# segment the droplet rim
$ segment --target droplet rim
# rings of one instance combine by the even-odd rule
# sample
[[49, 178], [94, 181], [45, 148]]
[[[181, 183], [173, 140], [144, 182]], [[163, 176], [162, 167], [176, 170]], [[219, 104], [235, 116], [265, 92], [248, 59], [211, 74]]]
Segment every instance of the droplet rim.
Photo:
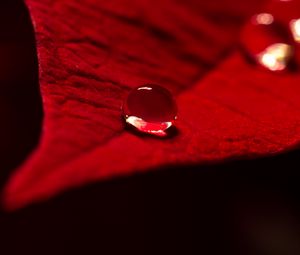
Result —
[[[128, 125], [136, 130], [137, 132], [147, 134], [158, 137], [168, 137], [168, 130], [173, 127], [175, 122], [178, 118], [178, 107], [175, 99], [170, 91], [164, 87], [157, 84], [153, 84], [149, 83], [151, 84], [147, 84], [133, 88], [127, 95], [127, 96], [123, 102], [121, 109], [122, 111], [122, 116], [126, 123]], [[127, 112], [131, 112], [126, 103], [130, 94], [136, 90], [145, 89], [149, 90], [157, 88], [167, 95], [171, 100], [174, 113], [174, 117], [167, 121], [148, 121], [141, 118], [141, 117], [128, 114]]]

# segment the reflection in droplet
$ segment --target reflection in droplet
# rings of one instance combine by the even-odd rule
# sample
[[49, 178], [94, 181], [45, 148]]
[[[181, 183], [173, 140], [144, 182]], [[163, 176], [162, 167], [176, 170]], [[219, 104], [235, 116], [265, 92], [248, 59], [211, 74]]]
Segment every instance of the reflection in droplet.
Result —
[[130, 116], [126, 118], [126, 122], [141, 131], [144, 132], [159, 136], [165, 136], [166, 134], [165, 130], [166, 130], [172, 126], [172, 122], [168, 122], [154, 123], [148, 122], [140, 118], [134, 116]]
[[262, 53], [258, 56], [258, 60], [260, 64], [261, 64], [267, 68], [272, 71], [280, 71], [285, 70], [293, 54], [293, 47], [287, 44], [281, 43], [277, 43], [279, 44], [274, 44], [270, 46]]
[[272, 15], [268, 13], [262, 13], [260, 14], [259, 14], [253, 17], [253, 21], [258, 24], [267, 25], [269, 25], [273, 23], [274, 22], [274, 18], [273, 15]]
[[285, 70], [289, 67], [291, 62], [294, 57], [294, 49], [292, 36], [289, 30], [276, 21], [275, 17], [269, 13], [260, 13], [253, 16], [249, 22], [245, 26], [241, 35], [241, 41], [243, 48], [246, 52], [248, 56], [261, 66], [271, 71], [281, 71]]
[[290, 23], [290, 28], [292, 32], [294, 38], [296, 42], [300, 43], [300, 18], [298, 19], [292, 20]]
[[167, 130], [172, 126], [177, 117], [177, 106], [175, 101], [170, 92], [164, 88], [158, 85], [147, 85], [135, 89], [131, 91], [123, 105], [123, 115], [127, 124], [133, 127], [137, 130], [141, 132], [146, 133], [153, 135], [162, 137], [167, 136]]

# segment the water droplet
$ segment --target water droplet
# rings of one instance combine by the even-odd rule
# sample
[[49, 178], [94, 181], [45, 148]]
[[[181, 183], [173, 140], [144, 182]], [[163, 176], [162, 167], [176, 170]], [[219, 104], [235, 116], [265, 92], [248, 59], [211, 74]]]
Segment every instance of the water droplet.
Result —
[[158, 85], [144, 85], [146, 86], [139, 87], [131, 91], [123, 105], [123, 115], [128, 125], [133, 126], [137, 130], [141, 132], [150, 134], [162, 137], [167, 136], [167, 130], [172, 126], [177, 117], [177, 106], [175, 101], [173, 97], [170, 92], [166, 89]]
[[287, 69], [293, 59], [294, 55], [294, 48], [293, 43], [292, 36], [289, 30], [276, 21], [274, 16], [269, 13], [260, 13], [253, 16], [251, 20], [246, 24], [241, 35], [241, 42], [243, 48], [251, 59], [266, 69], [273, 71], [282, 71]]

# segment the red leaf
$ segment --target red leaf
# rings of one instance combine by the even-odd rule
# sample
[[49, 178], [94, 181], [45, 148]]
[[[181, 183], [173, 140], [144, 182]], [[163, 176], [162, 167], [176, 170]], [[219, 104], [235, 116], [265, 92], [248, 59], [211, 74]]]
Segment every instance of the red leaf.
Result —
[[[248, 64], [242, 56], [235, 50], [239, 32], [243, 23], [257, 8], [260, 1], [219, 0], [215, 1], [176, 1], [164, 0], [154, 3], [149, 0], [133, 0], [127, 1], [67, 0], [53, 1], [27, 0], [36, 31], [40, 73], [40, 84], [44, 102], [45, 120], [40, 144], [27, 162], [16, 171], [6, 186], [4, 201], [6, 209], [16, 209], [34, 201], [45, 199], [65, 190], [115, 176], [147, 171], [168, 164], [205, 163], [240, 157], [256, 157], [280, 152], [296, 146], [300, 139], [300, 125], [299, 74], [278, 75], [258, 69]], [[168, 140], [158, 140], [154, 138], [137, 136], [124, 130], [120, 107], [129, 90], [133, 87], [151, 82], [163, 85], [177, 95], [179, 110], [178, 135]], [[232, 52], [224, 57], [230, 48]]]

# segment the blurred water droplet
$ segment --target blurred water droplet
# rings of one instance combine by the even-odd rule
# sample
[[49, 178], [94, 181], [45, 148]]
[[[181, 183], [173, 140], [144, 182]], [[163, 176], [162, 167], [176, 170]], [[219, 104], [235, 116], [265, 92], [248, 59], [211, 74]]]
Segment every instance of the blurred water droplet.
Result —
[[253, 16], [250, 21], [246, 24], [241, 35], [241, 43], [243, 48], [249, 57], [262, 67], [271, 71], [282, 71], [287, 69], [293, 59], [294, 55], [294, 49], [292, 37], [290, 31], [279, 23], [277, 23], [274, 16], [270, 13], [260, 13]]

